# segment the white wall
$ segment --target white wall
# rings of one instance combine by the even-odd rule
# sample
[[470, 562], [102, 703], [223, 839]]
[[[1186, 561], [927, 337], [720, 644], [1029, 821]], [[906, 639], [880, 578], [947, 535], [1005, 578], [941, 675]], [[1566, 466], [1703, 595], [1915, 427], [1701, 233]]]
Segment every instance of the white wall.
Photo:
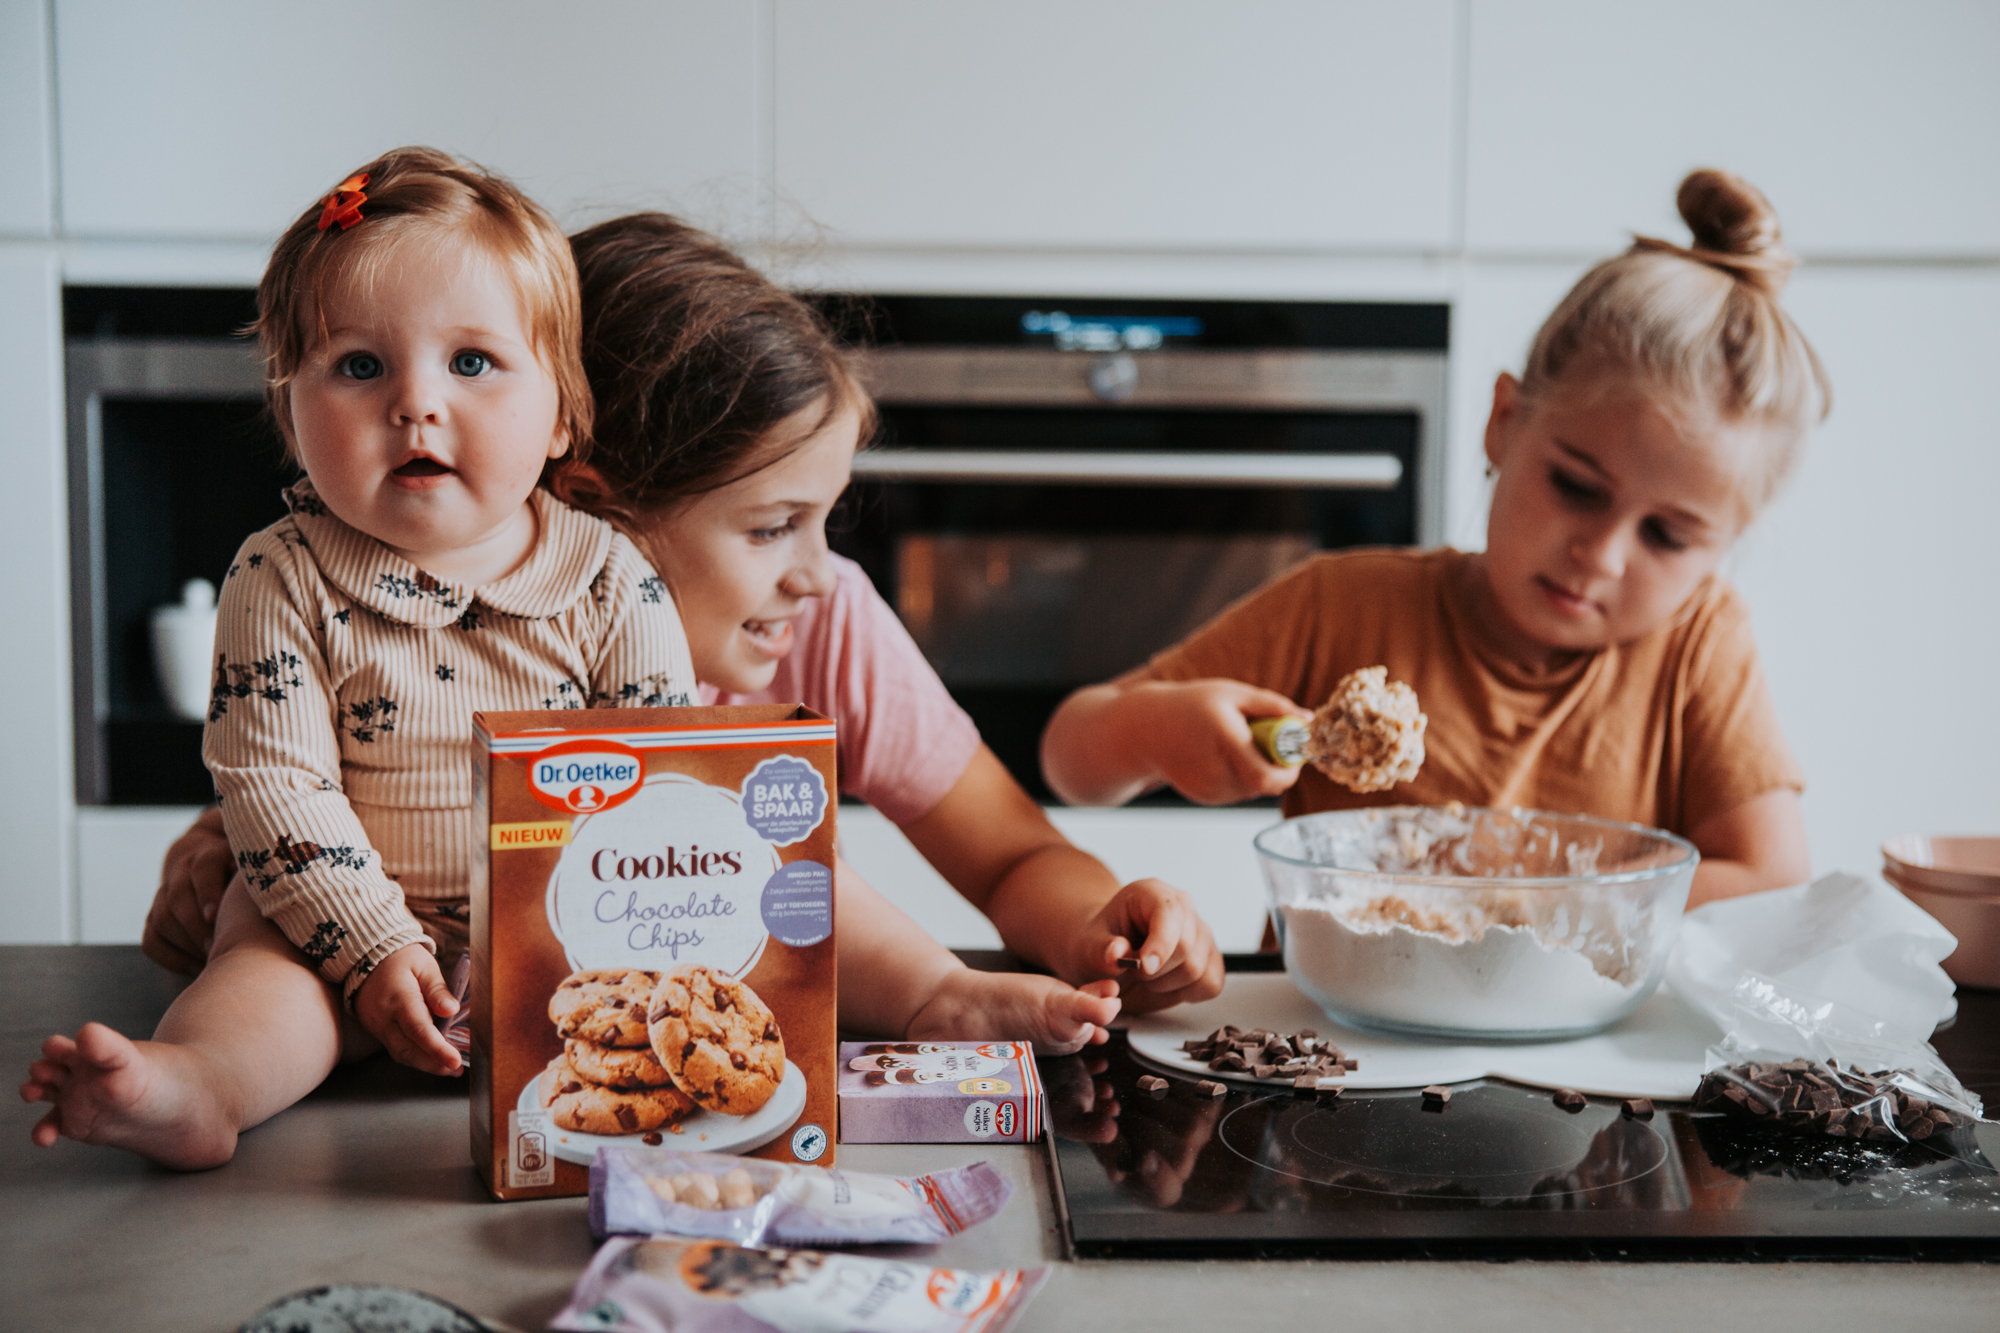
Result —
[[[1767, 189], [1805, 261], [1792, 307], [1833, 368], [1837, 405], [1794, 487], [1744, 543], [1731, 566], [1751, 603], [1784, 723], [1807, 768], [1815, 869], [1872, 869], [1881, 837], [1912, 829], [2000, 829], [2000, 703], [1984, 683], [2000, 653], [1992, 520], [1996, 439], [1982, 384], [1996, 362], [1995, 286], [2000, 283], [2000, 8], [1985, 0], [1922, 0], [1893, 7], [1789, 0], [1695, 0], [1670, 10], [1569, 0], [1417, 0], [1405, 5], [1277, 0], [1220, 8], [1187, 0], [832, 6], [810, 0], [550, 6], [527, 0], [351, 0], [330, 23], [326, 6], [253, 0], [0, 0], [0, 346], [11, 411], [0, 423], [11, 479], [0, 513], [9, 578], [0, 584], [0, 717], [32, 765], [9, 771], [0, 811], [12, 858], [0, 891], [0, 939], [113, 938], [144, 896], [121, 883], [157, 858], [166, 818], [94, 816], [80, 837], [67, 804], [66, 641], [54, 290], [67, 281], [253, 283], [275, 230], [343, 170], [390, 143], [430, 140], [513, 173], [571, 224], [646, 205], [678, 208], [756, 248], [782, 277], [876, 290], [1438, 300], [1454, 305], [1446, 530], [1463, 546], [1483, 540], [1485, 489], [1477, 443], [1493, 374], [1517, 365], [1536, 324], [1576, 274], [1636, 230], [1676, 235], [1671, 189], [1693, 165], [1731, 166]], [[1099, 841], [1120, 873], [1178, 875], [1226, 914], [1256, 883], [1212, 858], [1241, 840], [1196, 823], [1179, 843]], [[920, 906], [933, 891], [887, 832], [852, 821], [861, 868]], [[937, 924], [952, 942], [977, 943], [979, 924], [943, 906]]]

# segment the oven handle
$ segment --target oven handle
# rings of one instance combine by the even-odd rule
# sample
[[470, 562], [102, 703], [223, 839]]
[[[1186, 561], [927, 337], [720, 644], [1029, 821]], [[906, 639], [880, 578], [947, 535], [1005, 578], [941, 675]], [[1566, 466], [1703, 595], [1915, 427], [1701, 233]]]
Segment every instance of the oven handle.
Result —
[[1151, 485], [1184, 485], [1375, 490], [1393, 489], [1403, 478], [1403, 462], [1391, 454], [1312, 454], [1137, 453], [918, 449], [868, 449], [855, 455], [853, 469], [856, 476], [887, 480], [926, 482]]

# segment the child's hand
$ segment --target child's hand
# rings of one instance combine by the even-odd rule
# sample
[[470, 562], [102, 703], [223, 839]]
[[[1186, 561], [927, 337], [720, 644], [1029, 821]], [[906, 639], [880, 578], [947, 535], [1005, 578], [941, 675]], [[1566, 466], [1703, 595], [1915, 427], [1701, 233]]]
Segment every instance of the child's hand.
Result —
[[[1157, 879], [1144, 879], [1125, 885], [1094, 918], [1088, 930], [1092, 969], [1118, 978], [1125, 1012], [1136, 1013], [1214, 998], [1223, 988], [1223, 958], [1207, 925], [1195, 908], [1190, 895]], [[1120, 968], [1119, 959], [1137, 957], [1139, 966]]]
[[1129, 731], [1149, 752], [1160, 777], [1187, 798], [1204, 805], [1222, 805], [1284, 793], [1298, 778], [1300, 769], [1272, 763], [1256, 746], [1248, 724], [1254, 719], [1311, 713], [1280, 694], [1230, 679], [1208, 679], [1185, 682], [1148, 681], [1131, 688], [1134, 727]]
[[405, 946], [382, 960], [354, 996], [355, 1016], [399, 1063], [437, 1075], [452, 1075], [462, 1071], [462, 1060], [433, 1023], [431, 1014], [449, 1019], [459, 1008], [430, 951], [421, 943]]

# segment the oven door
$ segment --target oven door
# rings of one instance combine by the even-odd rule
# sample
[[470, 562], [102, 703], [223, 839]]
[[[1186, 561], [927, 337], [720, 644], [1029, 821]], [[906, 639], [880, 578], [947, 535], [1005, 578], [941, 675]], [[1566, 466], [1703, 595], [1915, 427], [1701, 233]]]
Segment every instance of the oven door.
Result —
[[1317, 551], [1361, 545], [1405, 545], [1434, 538], [1445, 358], [1433, 352], [1177, 350], [1089, 355], [1044, 348], [931, 347], [881, 347], [862, 356], [862, 373], [883, 412], [883, 440], [856, 458], [856, 480], [833, 543], [864, 566], [997, 755], [1032, 794], [1047, 801], [1036, 750], [1049, 714], [1069, 691], [1140, 665], [1233, 602]]

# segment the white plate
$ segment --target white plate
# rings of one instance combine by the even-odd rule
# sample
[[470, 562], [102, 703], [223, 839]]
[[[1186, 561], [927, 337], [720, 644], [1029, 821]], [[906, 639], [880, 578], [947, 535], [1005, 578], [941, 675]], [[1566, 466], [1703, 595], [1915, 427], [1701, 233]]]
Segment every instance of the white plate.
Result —
[[1558, 1042], [1485, 1045], [1365, 1034], [1334, 1023], [1282, 973], [1231, 974], [1221, 996], [1209, 1001], [1136, 1017], [1126, 1027], [1131, 1048], [1144, 1059], [1178, 1073], [1289, 1087], [1290, 1079], [1258, 1080], [1247, 1074], [1214, 1073], [1181, 1052], [1182, 1041], [1203, 1037], [1224, 1024], [1285, 1032], [1310, 1028], [1360, 1062], [1342, 1081], [1355, 1090], [1416, 1087], [1494, 1077], [1535, 1086], [1572, 1088], [1595, 1096], [1691, 1099], [1703, 1074], [1706, 1048], [1722, 1036], [1709, 1020], [1662, 988], [1629, 1017], [1600, 1034]]
[[[764, 1145], [788, 1131], [804, 1109], [807, 1093], [805, 1076], [787, 1059], [783, 1078], [766, 1105], [744, 1117], [698, 1109], [680, 1122], [680, 1134], [665, 1128], [660, 1129], [665, 1145], [689, 1151], [744, 1153]], [[591, 1165], [598, 1147], [630, 1145], [637, 1135], [599, 1135], [559, 1128], [550, 1123], [554, 1154], [559, 1159], [586, 1166]], [[524, 1112], [542, 1112], [538, 1087], [547, 1070], [526, 1082], [517, 1101], [517, 1109]]]

